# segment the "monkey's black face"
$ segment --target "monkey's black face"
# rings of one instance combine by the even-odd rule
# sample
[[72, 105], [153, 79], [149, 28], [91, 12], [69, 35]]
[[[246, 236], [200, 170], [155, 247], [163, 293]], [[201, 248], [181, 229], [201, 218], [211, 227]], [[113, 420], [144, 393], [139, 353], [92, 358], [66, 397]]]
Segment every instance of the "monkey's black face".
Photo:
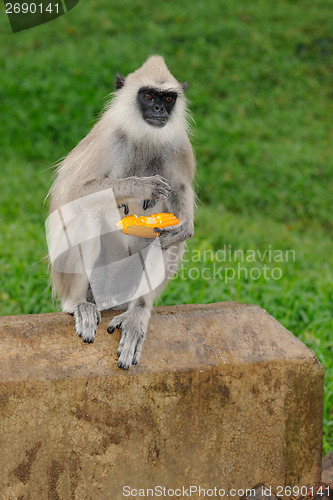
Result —
[[138, 102], [143, 119], [149, 124], [156, 127], [164, 127], [166, 124], [174, 108], [178, 93], [170, 91], [162, 91], [152, 88], [142, 87], [138, 93]]

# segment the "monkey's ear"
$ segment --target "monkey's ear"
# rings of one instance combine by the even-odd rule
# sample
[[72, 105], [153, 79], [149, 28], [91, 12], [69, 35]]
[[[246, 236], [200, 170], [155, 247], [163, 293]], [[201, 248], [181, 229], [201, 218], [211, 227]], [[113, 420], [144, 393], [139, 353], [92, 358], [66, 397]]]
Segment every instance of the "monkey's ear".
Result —
[[182, 82], [182, 88], [185, 93], [188, 89], [189, 87], [189, 85], [187, 81], [186, 80], [183, 84]]
[[115, 86], [116, 90], [118, 90], [122, 88], [124, 84], [125, 80], [125, 78], [118, 73], [117, 72]]

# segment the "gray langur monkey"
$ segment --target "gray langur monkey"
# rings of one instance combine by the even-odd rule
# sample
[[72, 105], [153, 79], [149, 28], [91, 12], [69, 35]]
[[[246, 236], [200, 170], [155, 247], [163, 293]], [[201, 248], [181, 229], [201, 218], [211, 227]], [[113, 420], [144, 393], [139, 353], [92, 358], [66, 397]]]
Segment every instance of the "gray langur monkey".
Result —
[[[187, 83], [181, 84], [171, 75], [162, 56], [151, 56], [141, 67], [125, 78], [117, 74], [116, 89], [112, 99], [99, 120], [88, 134], [60, 163], [57, 169], [56, 178], [50, 191], [50, 211], [51, 215], [73, 202], [92, 203], [93, 209], [90, 216], [74, 218], [72, 230], [76, 236], [83, 235], [87, 241], [95, 228], [101, 226], [106, 219], [105, 196], [111, 188], [118, 208], [122, 217], [129, 214], [144, 215], [161, 212], [170, 212], [177, 216], [181, 223], [160, 230], [159, 242], [166, 272], [163, 281], [154, 289], [125, 303], [125, 311], [112, 319], [108, 328], [110, 334], [117, 328], [122, 330], [118, 353], [118, 367], [125, 369], [139, 361], [154, 301], [178, 267], [185, 245], [185, 241], [193, 235], [193, 217], [195, 194], [192, 186], [195, 172], [195, 159], [188, 136], [189, 128], [185, 94]], [[62, 268], [52, 263], [51, 275], [54, 291], [60, 296], [63, 311], [74, 315], [76, 331], [84, 342], [93, 342], [100, 317], [100, 309], [93, 295], [89, 274], [77, 272], [75, 260], [79, 253], [63, 254]], [[155, 240], [124, 235], [124, 256], [133, 255]], [[84, 259], [91, 269], [100, 257], [102, 250], [100, 239], [92, 238]], [[50, 224], [49, 230], [49, 248], [57, 244], [59, 236]], [[65, 225], [62, 218], [62, 230]]]

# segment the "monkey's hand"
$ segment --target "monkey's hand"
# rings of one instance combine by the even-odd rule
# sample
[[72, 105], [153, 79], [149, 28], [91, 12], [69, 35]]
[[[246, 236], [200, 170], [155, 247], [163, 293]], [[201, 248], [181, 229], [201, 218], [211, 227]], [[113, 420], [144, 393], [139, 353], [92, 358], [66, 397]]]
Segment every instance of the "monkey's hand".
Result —
[[154, 231], [160, 233], [159, 239], [161, 248], [165, 250], [171, 246], [176, 245], [187, 239], [192, 237], [194, 232], [193, 222], [188, 221], [184, 221], [176, 225], [163, 228], [155, 228]]
[[156, 200], [163, 200], [167, 198], [171, 195], [172, 189], [170, 182], [166, 179], [159, 175], [153, 175], [155, 176], [136, 178], [139, 185], [137, 191], [137, 198], [145, 200], [143, 206], [144, 210], [145, 209], [155, 206]]
[[[120, 180], [128, 182], [131, 184], [126, 184], [127, 188], [127, 198], [132, 199], [143, 200], [143, 209], [146, 210], [155, 206], [157, 200], [165, 200], [171, 195], [172, 191], [170, 182], [166, 179], [159, 175], [156, 175], [148, 177], [133, 177]], [[118, 204], [118, 209], [124, 209], [125, 216], [129, 214], [128, 202], [126, 201]]]

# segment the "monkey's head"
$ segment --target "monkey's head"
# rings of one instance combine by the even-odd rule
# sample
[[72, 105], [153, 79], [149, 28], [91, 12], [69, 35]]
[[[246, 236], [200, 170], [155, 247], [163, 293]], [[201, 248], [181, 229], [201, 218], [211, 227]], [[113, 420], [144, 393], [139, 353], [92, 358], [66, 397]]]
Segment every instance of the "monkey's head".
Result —
[[154, 140], [158, 142], [173, 140], [182, 133], [187, 132], [186, 109], [186, 103], [185, 92], [188, 87], [187, 83], [180, 84], [171, 74], [161, 56], [151, 56], [139, 69], [124, 78], [118, 74], [116, 80], [116, 94], [111, 106], [117, 113], [116, 117], [123, 131], [134, 138]]

